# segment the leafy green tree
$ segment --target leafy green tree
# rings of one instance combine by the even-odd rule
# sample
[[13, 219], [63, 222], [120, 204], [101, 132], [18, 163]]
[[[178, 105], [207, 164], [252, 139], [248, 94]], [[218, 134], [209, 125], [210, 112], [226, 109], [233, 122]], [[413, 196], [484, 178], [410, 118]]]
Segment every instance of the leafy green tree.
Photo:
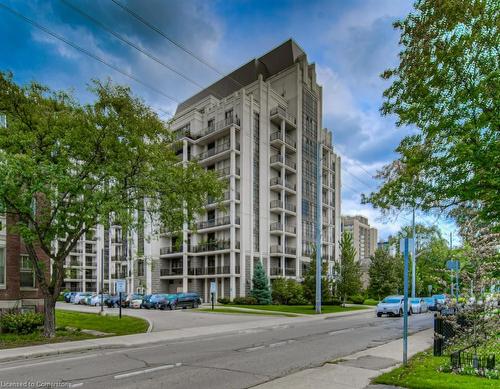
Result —
[[282, 277], [275, 279], [272, 283], [272, 298], [273, 302], [281, 304], [289, 305], [297, 305], [304, 304], [308, 301], [304, 297], [303, 285], [295, 280], [291, 279], [281, 278]]
[[[82, 235], [98, 224], [109, 226], [110, 221], [129, 231], [137, 227], [137, 219], [132, 216], [136, 210], [147, 211], [148, 215], [156, 215], [163, 224], [172, 231], [180, 230], [184, 223], [192, 224], [194, 215], [201, 212], [208, 196], [220, 198], [224, 189], [222, 183], [196, 163], [189, 163], [184, 167], [180, 165], [172, 147], [172, 136], [165, 123], [140, 100], [132, 96], [130, 88], [94, 81], [89, 90], [97, 97], [92, 104], [81, 105], [67, 92], [52, 90], [35, 82], [24, 86], [17, 85], [10, 74], [0, 73], [0, 111], [7, 116], [7, 128], [0, 128], [0, 204], [17, 220], [11, 231], [19, 234], [23, 240], [36, 276], [37, 283], [44, 297], [45, 313], [44, 333], [48, 338], [55, 335], [55, 303], [60, 292], [65, 273], [64, 266], [65, 259], [75, 246]], [[50, 258], [52, 266], [51, 271], [46, 268], [42, 256]]]
[[398, 159], [383, 168], [377, 175], [384, 182], [378, 191], [364, 198], [363, 202], [369, 202], [383, 210], [398, 210], [415, 206], [425, 211], [432, 210], [449, 211], [458, 205], [473, 202], [478, 203], [479, 217], [486, 221], [496, 222], [497, 229], [500, 218], [500, 136], [498, 114], [500, 110], [499, 35], [498, 30], [500, 10], [500, 2], [496, 0], [450, 0], [446, 1], [418, 0], [414, 4], [415, 9], [405, 19], [396, 22], [395, 27], [401, 31], [401, 47], [399, 67], [384, 71], [382, 78], [392, 81], [392, 85], [384, 92], [385, 100], [381, 110], [384, 115], [397, 115], [397, 126], [410, 126], [417, 129], [418, 133], [404, 137], [396, 150], [399, 154]]
[[341, 262], [338, 268], [338, 273], [340, 276], [336, 286], [339, 294], [345, 305], [348, 296], [353, 295], [360, 294], [362, 287], [360, 263], [355, 260], [356, 251], [353, 245], [352, 234], [348, 232], [344, 232], [342, 235], [340, 245], [340, 251]]
[[401, 280], [399, 272], [400, 266], [397, 266], [401, 258], [391, 256], [386, 249], [379, 248], [375, 252], [371, 259], [371, 262], [369, 270], [369, 281], [368, 292], [371, 297], [379, 300], [388, 295], [396, 294], [400, 288]]
[[254, 273], [252, 281], [253, 287], [251, 291], [251, 296], [255, 298], [258, 304], [264, 305], [271, 304], [272, 301], [270, 288], [269, 287], [268, 278], [262, 265], [259, 261], [254, 268]]
[[[304, 276], [303, 284], [304, 294], [304, 298], [311, 303], [315, 305], [316, 293], [316, 252], [315, 247], [312, 251], [311, 260]], [[322, 264], [321, 276], [322, 274], [321, 289], [321, 293], [322, 303], [326, 302], [331, 300], [332, 296], [332, 291], [331, 284], [327, 276], [328, 269], [328, 265], [325, 261]]]

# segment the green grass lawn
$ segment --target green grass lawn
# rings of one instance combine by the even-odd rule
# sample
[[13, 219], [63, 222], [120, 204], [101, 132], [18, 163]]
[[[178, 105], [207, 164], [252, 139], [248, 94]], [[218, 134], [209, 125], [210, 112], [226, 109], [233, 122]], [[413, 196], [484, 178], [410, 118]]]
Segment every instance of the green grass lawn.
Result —
[[56, 337], [49, 339], [44, 337], [42, 331], [37, 331], [34, 333], [26, 335], [21, 335], [9, 333], [4, 333], [0, 334], [0, 349], [37, 345], [51, 343], [55, 343], [97, 338], [95, 336], [83, 333], [79, 331], [69, 331], [64, 328], [69, 327], [80, 329], [86, 329], [121, 335], [140, 333], [146, 332], [150, 323], [142, 319], [133, 317], [125, 316], [121, 319], [117, 316], [101, 316], [91, 313], [84, 313], [60, 310], [56, 310]]
[[[230, 304], [225, 307], [235, 307], [253, 309], [269, 311], [280, 312], [292, 313], [303, 314], [315, 314], [315, 307], [312, 305], [236, 305]], [[327, 306], [322, 306], [322, 313], [336, 313], [357, 310], [364, 309], [367, 307], [345, 307], [329, 305]]]
[[500, 388], [500, 381], [495, 379], [489, 379], [481, 377], [461, 375], [457, 374], [437, 371], [440, 367], [449, 364], [449, 357], [445, 356], [441, 357], [434, 357], [431, 350], [415, 355], [409, 362], [408, 367], [399, 367], [374, 379], [372, 383], [400, 386], [405, 388], [432, 389], [457, 389]]
[[212, 308], [201, 308], [197, 309], [198, 311], [207, 312], [223, 313], [228, 314], [260, 315], [275, 316], [279, 316], [296, 317], [297, 315], [291, 313], [281, 312], [261, 311], [263, 312], [253, 311], [245, 311], [234, 309], [231, 307], [226, 307], [222, 308], [216, 307], [212, 312]]

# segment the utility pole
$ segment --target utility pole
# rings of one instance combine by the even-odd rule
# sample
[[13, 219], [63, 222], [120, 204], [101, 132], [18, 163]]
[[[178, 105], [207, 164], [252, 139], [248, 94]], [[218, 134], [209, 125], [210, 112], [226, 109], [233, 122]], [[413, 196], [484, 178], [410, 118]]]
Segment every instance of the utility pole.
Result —
[[321, 247], [321, 238], [322, 228], [321, 224], [322, 208], [322, 195], [321, 178], [322, 146], [320, 136], [318, 136], [317, 147], [317, 155], [316, 162], [317, 168], [316, 175], [317, 173], [316, 188], [316, 227], [316, 269], [315, 308], [315, 312], [320, 315], [321, 312], [321, 282], [322, 270]]
[[415, 215], [415, 207], [413, 208], [412, 221], [412, 236], [414, 243], [412, 249], [412, 298], [416, 298], [416, 236]]
[[103, 240], [103, 246], [101, 249], [101, 272], [100, 283], [101, 283], [100, 290], [101, 294], [100, 311], [102, 315], [104, 312], [104, 306], [103, 308], [104, 302], [104, 238]]
[[403, 363], [405, 367], [407, 365], [408, 331], [408, 272], [409, 268], [408, 263], [409, 251], [409, 247], [413, 240], [407, 237], [400, 240], [400, 244], [404, 249], [404, 286], [403, 321]]

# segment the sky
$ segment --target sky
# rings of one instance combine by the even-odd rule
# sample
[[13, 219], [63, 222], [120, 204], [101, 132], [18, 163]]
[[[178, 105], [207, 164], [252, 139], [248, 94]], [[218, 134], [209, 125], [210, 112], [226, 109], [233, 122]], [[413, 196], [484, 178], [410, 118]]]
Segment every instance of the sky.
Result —
[[[35, 80], [56, 89], [70, 90], [83, 102], [90, 102], [93, 97], [88, 90], [90, 80], [111, 78], [114, 82], [130, 85], [133, 91], [165, 118], [173, 113], [177, 104], [217, 80], [220, 76], [261, 55], [291, 37], [306, 51], [309, 61], [316, 64], [318, 83], [323, 86], [323, 125], [333, 132], [334, 146], [342, 159], [342, 214], [349, 215], [359, 214], [368, 217], [370, 224], [379, 229], [379, 235], [383, 240], [411, 221], [409, 212], [389, 219], [370, 206], [360, 204], [361, 194], [373, 192], [381, 184], [373, 177], [380, 168], [398, 156], [394, 151], [402, 138], [413, 130], [395, 127], [396, 117], [382, 117], [378, 111], [383, 101], [382, 94], [390, 82], [380, 79], [380, 73], [398, 64], [399, 34], [391, 25], [396, 20], [402, 18], [412, 10], [412, 1], [402, 0], [257, 1], [243, 0], [222, 1], [196, 0], [113, 0], [15, 1], [1, 0], [5, 5], [98, 58], [92, 58], [0, 6], [0, 71], [13, 71], [16, 82], [23, 84]], [[443, 217], [417, 213], [417, 221], [427, 225], [438, 224], [445, 236], [456, 231], [454, 224]], [[115, 3], [124, 4], [162, 32], [166, 36], [201, 59], [204, 64], [133, 17]], [[117, 39], [109, 30], [120, 35], [138, 47], [153, 54], [164, 66]], [[106, 62], [135, 78], [139, 83], [98, 61]], [[78, 12], [75, 7], [87, 14], [92, 20]], [[174, 71], [184, 74], [188, 81]]]

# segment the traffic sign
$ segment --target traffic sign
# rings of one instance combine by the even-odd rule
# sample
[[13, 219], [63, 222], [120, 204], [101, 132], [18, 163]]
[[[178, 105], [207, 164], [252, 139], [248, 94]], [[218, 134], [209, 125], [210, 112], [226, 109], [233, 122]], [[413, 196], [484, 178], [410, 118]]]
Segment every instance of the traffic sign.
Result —
[[215, 294], [216, 294], [216, 282], [211, 282], [210, 285], [210, 293]]
[[457, 272], [460, 268], [460, 262], [457, 260], [448, 260], [446, 263], [446, 265], [447, 269], [452, 270], [457, 270]]
[[117, 281], [116, 279], [116, 292], [119, 293], [125, 293], [126, 291], [126, 281], [122, 279], [118, 279]]

